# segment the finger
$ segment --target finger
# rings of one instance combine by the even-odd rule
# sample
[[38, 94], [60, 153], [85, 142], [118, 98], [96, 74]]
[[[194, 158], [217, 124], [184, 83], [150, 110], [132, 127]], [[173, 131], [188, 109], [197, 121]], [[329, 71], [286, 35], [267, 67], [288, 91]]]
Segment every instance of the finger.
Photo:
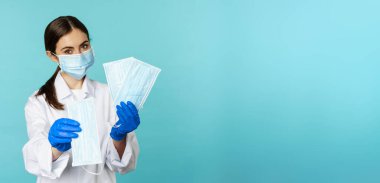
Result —
[[[123, 110], [121, 106], [119, 105], [116, 106], [117, 110], [118, 111], [123, 112]], [[119, 117], [120, 117], [120, 116], [119, 115]]]
[[120, 109], [119, 109], [122, 114], [126, 117], [127, 120], [128, 116], [131, 116], [131, 114], [129, 110], [128, 112], [128, 108], [127, 108], [125, 103], [123, 102], [120, 103], [121, 107]]
[[53, 139], [52, 140], [56, 143], [69, 143], [73, 140], [71, 138], [67, 138], [53, 137]]
[[60, 131], [57, 133], [57, 137], [64, 138], [77, 138], [78, 136], [78, 134], [76, 133], [70, 132]]
[[120, 120], [121, 119], [122, 121], [126, 121], [127, 119], [127, 117], [122, 110], [117, 110], [117, 112], [116, 112]]
[[140, 124], [140, 119], [138, 115], [136, 121], [138, 127]]
[[138, 111], [136, 107], [132, 102], [128, 101], [127, 104], [127, 105], [134, 115], [138, 115]]
[[135, 130], [138, 126], [139, 125], [135, 122], [131, 125], [133, 130]]
[[135, 118], [137, 120], [134, 120], [134, 124], [136, 127], [136, 128], [140, 125], [140, 121], [138, 117], [137, 119]]
[[83, 130], [78, 126], [64, 125], [60, 126], [60, 127], [59, 131], [72, 132], [79, 132]]
[[61, 123], [63, 124], [75, 126], [80, 126], [80, 123], [77, 121], [72, 119], [66, 118], [61, 118]]
[[121, 110], [121, 106], [120, 105], [116, 105], [116, 109], [119, 110]]
[[118, 120], [114, 125], [114, 126], [118, 126], [121, 125], [121, 120]]
[[127, 116], [124, 114], [124, 111], [122, 107], [118, 105], [116, 106], [117, 110], [118, 111], [116, 111], [120, 120], [120, 118], [124, 120], [125, 120]]
[[133, 116], [133, 113], [132, 112], [127, 105], [123, 102], [121, 102], [121, 105], [123, 110], [127, 116]]

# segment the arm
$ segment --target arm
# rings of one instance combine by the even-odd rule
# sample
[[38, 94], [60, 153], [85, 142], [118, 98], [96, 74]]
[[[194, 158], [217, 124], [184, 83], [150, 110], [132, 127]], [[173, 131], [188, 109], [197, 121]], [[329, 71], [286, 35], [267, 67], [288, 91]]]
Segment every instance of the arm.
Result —
[[27, 124], [27, 128], [29, 140], [23, 147], [23, 154], [25, 166], [26, 170], [34, 175], [46, 177], [52, 179], [58, 178], [66, 167], [70, 156], [66, 153], [54, 157], [58, 158], [53, 162], [54, 153], [50, 144], [47, 137], [50, 128], [50, 124], [47, 119], [42, 104], [40, 104], [34, 96], [31, 96], [28, 101], [25, 107], [25, 115]]
[[116, 150], [117, 150], [119, 156], [121, 159], [124, 152], [126, 145], [126, 138], [124, 138], [120, 141], [112, 140]]
[[125, 146], [123, 150], [122, 148], [123, 153], [118, 152], [117, 148], [118, 147], [114, 145], [112, 138], [108, 137], [108, 142], [106, 158], [106, 163], [109, 168], [113, 171], [123, 174], [127, 173], [136, 169], [137, 161], [139, 154], [139, 146], [136, 135], [133, 131], [127, 135], [127, 136], [125, 140]]
[[57, 149], [53, 147], [51, 147], [52, 153], [52, 161], [56, 161], [62, 154], [62, 152], [61, 152]]
[[[127, 109], [125, 103], [122, 105], [117, 107], [119, 111], [115, 112], [112, 108], [111, 113], [111, 120], [116, 122], [116, 112], [119, 118], [115, 126], [111, 122], [109, 128], [110, 134], [107, 138], [108, 140], [106, 162], [109, 168], [114, 171], [124, 174], [135, 169], [139, 153], [139, 147], [136, 136], [134, 131], [140, 123], [138, 114], [137, 109], [132, 113], [131, 111], [125, 111], [121, 108]], [[124, 111], [123, 113], [120, 111]]]

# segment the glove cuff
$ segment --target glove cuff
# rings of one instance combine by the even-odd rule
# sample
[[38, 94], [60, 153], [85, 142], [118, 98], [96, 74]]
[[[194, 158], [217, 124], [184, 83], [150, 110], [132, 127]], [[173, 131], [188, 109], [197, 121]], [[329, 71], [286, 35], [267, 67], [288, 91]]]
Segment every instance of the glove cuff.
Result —
[[119, 134], [115, 128], [112, 128], [110, 135], [112, 139], [116, 141], [120, 141], [124, 139], [126, 137], [127, 133], [125, 134]]

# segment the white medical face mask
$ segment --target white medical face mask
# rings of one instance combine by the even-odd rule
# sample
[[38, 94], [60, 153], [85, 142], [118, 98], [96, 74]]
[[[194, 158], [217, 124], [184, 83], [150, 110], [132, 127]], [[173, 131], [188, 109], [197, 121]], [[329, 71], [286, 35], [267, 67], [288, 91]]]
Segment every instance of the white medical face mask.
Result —
[[105, 70], [107, 81], [115, 106], [120, 104], [121, 100], [125, 102], [130, 101], [135, 105], [137, 109], [141, 109], [153, 86], [161, 70], [158, 68], [151, 65], [138, 60], [132, 57], [120, 60], [103, 64]]
[[78, 80], [82, 79], [86, 74], [88, 70], [94, 63], [94, 55], [93, 50], [91, 47], [90, 49], [80, 54], [62, 55], [57, 55], [53, 53], [53, 55], [57, 56], [59, 60], [59, 65], [62, 71], [68, 74]]
[[[96, 112], [95, 107], [94, 98], [90, 97], [92, 98], [85, 99], [81, 101], [68, 104], [68, 117], [75, 120], [79, 122], [82, 129], [82, 131], [78, 133], [78, 138], [72, 140], [71, 144], [72, 146], [72, 157], [73, 159], [72, 166], [79, 166], [90, 165], [99, 164], [103, 163], [101, 153], [99, 140], [98, 133], [98, 129], [96, 119]], [[94, 173], [90, 172], [85, 169], [89, 173], [97, 175], [101, 173]]]

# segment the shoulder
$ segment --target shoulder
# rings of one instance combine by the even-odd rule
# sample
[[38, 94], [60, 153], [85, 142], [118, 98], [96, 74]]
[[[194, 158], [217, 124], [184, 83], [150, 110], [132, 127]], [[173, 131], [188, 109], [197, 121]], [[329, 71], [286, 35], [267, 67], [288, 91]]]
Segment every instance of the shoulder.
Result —
[[35, 91], [29, 96], [27, 101], [25, 105], [25, 110], [29, 109], [33, 109], [40, 108], [46, 104], [45, 97], [45, 95], [37, 95], [38, 91], [37, 89], [36, 91]]

